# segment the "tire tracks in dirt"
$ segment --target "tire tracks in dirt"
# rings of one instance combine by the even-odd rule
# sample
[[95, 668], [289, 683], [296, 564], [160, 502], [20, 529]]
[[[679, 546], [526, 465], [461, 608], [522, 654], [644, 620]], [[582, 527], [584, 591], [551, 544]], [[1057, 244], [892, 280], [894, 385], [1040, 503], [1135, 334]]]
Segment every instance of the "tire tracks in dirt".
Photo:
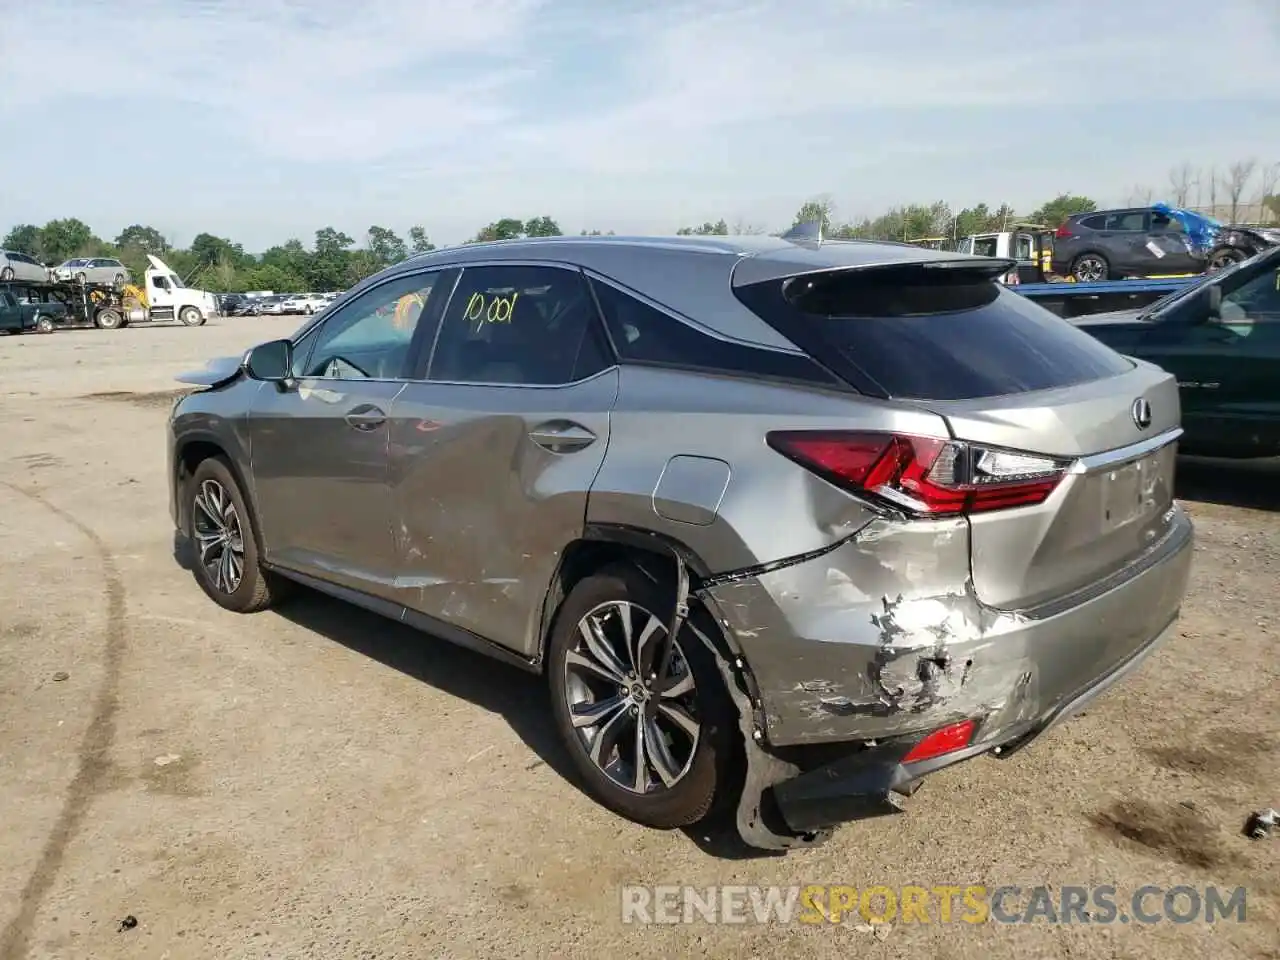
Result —
[[37, 492], [0, 480], [0, 485], [45, 509], [76, 530], [90, 542], [101, 564], [107, 610], [103, 656], [103, 674], [96, 693], [92, 715], [79, 747], [76, 773], [66, 791], [60, 813], [45, 842], [39, 858], [20, 895], [18, 912], [5, 926], [0, 937], [0, 960], [20, 960], [28, 954], [31, 935], [37, 915], [61, 869], [69, 844], [79, 830], [93, 800], [106, 789], [110, 773], [109, 754], [116, 735], [120, 678], [126, 643], [126, 592], [115, 558], [96, 531]]

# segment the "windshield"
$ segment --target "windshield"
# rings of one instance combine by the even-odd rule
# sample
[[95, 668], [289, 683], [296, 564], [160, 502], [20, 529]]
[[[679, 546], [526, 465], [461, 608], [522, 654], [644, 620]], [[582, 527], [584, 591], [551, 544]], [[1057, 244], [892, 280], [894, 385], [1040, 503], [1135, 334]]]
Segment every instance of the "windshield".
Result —
[[1164, 296], [1151, 304], [1137, 316], [1139, 320], [1145, 320], [1167, 311], [1210, 284], [1218, 283], [1244, 268], [1268, 258], [1280, 258], [1280, 247], [1265, 250], [1258, 254], [1212, 273], [1206, 274], [1182, 288]]
[[182, 288], [185, 286], [177, 275], [170, 273], [168, 278], [174, 288]]

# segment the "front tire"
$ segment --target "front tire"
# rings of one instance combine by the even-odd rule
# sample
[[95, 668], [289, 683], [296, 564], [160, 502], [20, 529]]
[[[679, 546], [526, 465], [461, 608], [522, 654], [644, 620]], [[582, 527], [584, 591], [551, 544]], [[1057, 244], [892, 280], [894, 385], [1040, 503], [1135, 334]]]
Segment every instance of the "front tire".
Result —
[[191, 326], [199, 326], [205, 324], [205, 318], [201, 312], [195, 307], [188, 306], [183, 308], [179, 313], [179, 319], [184, 325]]
[[82, 285], [86, 284], [87, 280], [87, 276], [84, 272], [80, 272], [75, 275], [75, 281]]
[[260, 564], [255, 530], [242, 492], [228, 465], [221, 458], [212, 457], [200, 462], [185, 488], [188, 534], [193, 548], [192, 567], [195, 578], [208, 597], [223, 608], [240, 613], [257, 612], [266, 609], [278, 599], [279, 584]]
[[1078, 282], [1102, 282], [1108, 280], [1110, 276], [1109, 262], [1102, 255], [1095, 253], [1085, 253], [1076, 258], [1071, 267], [1071, 275]]
[[15, 270], [11, 267], [4, 267], [0, 272], [0, 282], [12, 281], [15, 276]]
[[653, 582], [633, 566], [614, 565], [577, 583], [560, 607], [549, 641], [547, 665], [554, 717], [558, 733], [588, 793], [608, 809], [636, 823], [665, 830], [693, 824], [708, 816], [726, 779], [736, 732], [733, 706], [725, 691], [714, 657], [687, 622], [674, 645], [667, 644], [668, 626], [674, 603], [674, 588]]

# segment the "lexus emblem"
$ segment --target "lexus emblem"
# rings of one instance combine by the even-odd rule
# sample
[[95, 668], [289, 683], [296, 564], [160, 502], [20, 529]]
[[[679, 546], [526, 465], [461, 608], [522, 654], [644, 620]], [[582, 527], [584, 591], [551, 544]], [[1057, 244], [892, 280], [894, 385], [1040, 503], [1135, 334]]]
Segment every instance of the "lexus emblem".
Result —
[[1131, 407], [1131, 415], [1134, 422], [1139, 429], [1145, 430], [1151, 425], [1153, 417], [1150, 403], [1144, 398], [1139, 398], [1135, 399]]

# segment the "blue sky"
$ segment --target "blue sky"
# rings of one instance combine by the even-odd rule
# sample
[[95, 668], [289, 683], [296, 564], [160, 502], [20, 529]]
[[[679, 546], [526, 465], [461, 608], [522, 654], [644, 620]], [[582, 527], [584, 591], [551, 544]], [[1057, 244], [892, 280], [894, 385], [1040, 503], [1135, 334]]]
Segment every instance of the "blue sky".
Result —
[[[777, 0], [9, 0], [0, 47], [0, 233], [14, 223], [77, 215], [108, 239], [131, 222], [154, 225], [180, 245], [202, 230], [237, 239], [252, 251], [331, 224], [358, 237], [374, 222], [402, 231], [420, 222], [437, 243], [457, 243], [500, 216], [552, 215], [566, 231], [671, 232], [682, 225], [720, 218], [773, 230], [786, 225], [802, 201], [825, 194], [843, 219], [877, 214], [896, 203], [944, 199], [954, 206], [1007, 201], [1025, 212], [1064, 189], [1121, 204], [1137, 184], [1167, 194], [1169, 169], [1186, 161], [1201, 167], [1255, 157], [1261, 166], [1280, 162], [1280, 0]], [[114, 148], [96, 146], [90, 124], [117, 131]]]

